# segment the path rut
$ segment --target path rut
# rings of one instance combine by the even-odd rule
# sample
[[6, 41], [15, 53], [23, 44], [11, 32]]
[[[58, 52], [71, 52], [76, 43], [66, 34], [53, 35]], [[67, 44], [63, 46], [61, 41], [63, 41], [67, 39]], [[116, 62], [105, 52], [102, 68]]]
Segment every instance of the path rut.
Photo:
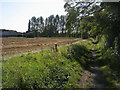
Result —
[[99, 65], [98, 60], [97, 62], [96, 52], [97, 54], [96, 50], [92, 49], [94, 50], [91, 50], [92, 54], [92, 59], [91, 64], [92, 62], [91, 67], [91, 69], [89, 70], [85, 70], [84, 73], [83, 72], [80, 80], [80, 87], [83, 88], [105, 88], [105, 84], [104, 81], [105, 83], [104, 79], [105, 80], [103, 76], [102, 75]]

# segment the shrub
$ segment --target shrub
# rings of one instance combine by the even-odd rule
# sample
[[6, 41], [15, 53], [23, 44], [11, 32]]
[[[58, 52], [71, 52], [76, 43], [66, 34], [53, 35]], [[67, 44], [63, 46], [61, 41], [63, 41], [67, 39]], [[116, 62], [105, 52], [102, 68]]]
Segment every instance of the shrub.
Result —
[[82, 64], [83, 68], [88, 68], [89, 66], [91, 54], [92, 53], [88, 51], [88, 50], [84, 45], [74, 44], [75, 45], [71, 45], [71, 47], [69, 49], [69, 53], [70, 53], [69, 57], [71, 57], [71, 59], [75, 60], [80, 63], [81, 66]]

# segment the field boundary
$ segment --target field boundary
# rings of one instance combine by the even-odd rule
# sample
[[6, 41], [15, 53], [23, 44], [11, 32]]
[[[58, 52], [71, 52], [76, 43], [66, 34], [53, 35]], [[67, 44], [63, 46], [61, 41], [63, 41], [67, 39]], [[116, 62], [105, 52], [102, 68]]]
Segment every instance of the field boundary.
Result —
[[[6, 55], [2, 56], [2, 62], [7, 61], [12, 58], [15, 57], [22, 56], [20, 55], [25, 55], [29, 53], [31, 54], [34, 53], [38, 52], [42, 50], [48, 50], [54, 47], [47, 47], [49, 48], [37, 49], [39, 50], [34, 50], [30, 51], [32, 50], [24, 52], [20, 52], [16, 54], [14, 54]], [[64, 45], [58, 45], [58, 48], [65, 46], [68, 46], [72, 44], [80, 43], [80, 39], [79, 41], [71, 43]], [[1, 61], [0, 60], [0, 62], [1, 62]]]

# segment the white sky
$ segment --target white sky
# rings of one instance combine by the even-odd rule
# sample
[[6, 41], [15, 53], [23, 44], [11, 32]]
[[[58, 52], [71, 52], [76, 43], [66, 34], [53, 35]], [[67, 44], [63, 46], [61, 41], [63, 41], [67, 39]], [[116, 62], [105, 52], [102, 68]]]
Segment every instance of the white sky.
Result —
[[19, 32], [23, 32], [27, 31], [28, 27], [28, 23], [29, 19], [31, 19], [32, 16], [37, 16], [35, 17], [43, 16], [44, 19], [49, 16], [53, 14], [54, 15], [64, 15], [67, 13], [64, 10], [64, 2], [65, 4], [64, 0], [0, 0], [0, 29], [4, 29], [17, 30]]

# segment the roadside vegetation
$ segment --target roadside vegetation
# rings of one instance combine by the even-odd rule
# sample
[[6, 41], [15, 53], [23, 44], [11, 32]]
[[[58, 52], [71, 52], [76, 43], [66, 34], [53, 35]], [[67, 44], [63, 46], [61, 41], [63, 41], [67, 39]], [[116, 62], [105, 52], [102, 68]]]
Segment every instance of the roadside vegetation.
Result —
[[[86, 2], [76, 2], [70, 1], [65, 3], [65, 9], [67, 12], [68, 17], [66, 21], [66, 26], [71, 32], [74, 31], [74, 28], [78, 28], [78, 32], [79, 30], [81, 34], [80, 34], [82, 38], [91, 38], [91, 40], [94, 45], [95, 50], [96, 52], [97, 58], [96, 58], [99, 63], [101, 67], [100, 67], [103, 74], [103, 76], [105, 76], [106, 83], [108, 84], [107, 87], [120, 87], [120, 24], [119, 26], [120, 20], [120, 11], [119, 13], [120, 7], [120, 2], [104, 2], [98, 3], [90, 2], [84, 3]], [[80, 22], [80, 26], [79, 24], [78, 22]]]
[[102, 71], [102, 74], [105, 79], [106, 83], [108, 88], [120, 88], [120, 68], [119, 70], [120, 66], [120, 57], [118, 53], [117, 55], [117, 53], [112, 47], [108, 49], [103, 49], [105, 48], [101, 47], [101, 44], [104, 44], [104, 42], [101, 42], [97, 44], [96, 47], [96, 48], [98, 52], [97, 54], [98, 58], [97, 59], [99, 63], [101, 71]]
[[55, 49], [51, 50], [51, 49], [46, 50], [42, 50], [39, 52], [32, 54], [28, 53], [30, 54], [19, 56], [21, 57], [15, 57], [11, 58], [11, 60], [4, 62], [3, 63], [2, 80], [3, 88], [34, 88], [32, 89], [39, 88], [80, 88], [79, 82], [81, 75], [81, 74], [84, 70], [84, 69], [89, 67], [90, 60], [91, 54], [88, 50], [87, 47], [79, 44], [72, 44], [74, 45], [66, 46], [59, 47], [57, 52]]

